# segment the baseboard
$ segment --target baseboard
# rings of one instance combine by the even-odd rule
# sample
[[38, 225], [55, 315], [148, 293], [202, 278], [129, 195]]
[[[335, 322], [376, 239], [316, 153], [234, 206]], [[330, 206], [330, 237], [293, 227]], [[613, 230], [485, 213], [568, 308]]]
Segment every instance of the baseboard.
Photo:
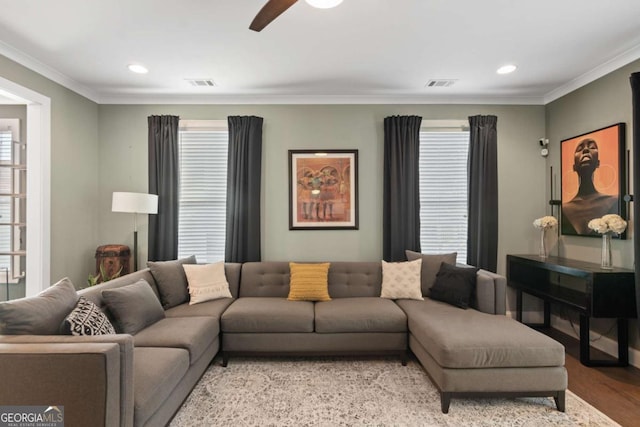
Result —
[[[544, 322], [544, 316], [542, 311], [524, 311], [523, 309], [522, 315], [522, 319], [524, 323], [540, 324]], [[506, 311], [506, 315], [516, 320], [516, 311]]]
[[[618, 345], [617, 341], [605, 336], [600, 337], [600, 335], [591, 331], [590, 334], [591, 338], [599, 338], [591, 343], [591, 347], [599, 350], [607, 354], [617, 358], [618, 354]], [[551, 315], [551, 326], [555, 329], [577, 339], [579, 338], [580, 327], [579, 323], [574, 323], [573, 328], [569, 320], [556, 315]], [[543, 323], [543, 313], [538, 311], [523, 311], [523, 320], [528, 323]], [[629, 364], [640, 369], [640, 351], [629, 346]], [[515, 312], [508, 311], [506, 315], [515, 318]]]

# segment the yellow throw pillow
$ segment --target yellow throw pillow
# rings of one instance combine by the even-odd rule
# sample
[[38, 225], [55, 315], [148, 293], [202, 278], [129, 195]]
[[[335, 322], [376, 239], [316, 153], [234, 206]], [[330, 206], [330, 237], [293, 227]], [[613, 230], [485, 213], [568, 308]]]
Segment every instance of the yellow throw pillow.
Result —
[[331, 263], [303, 264], [290, 262], [290, 288], [288, 300], [295, 301], [331, 301], [328, 291], [328, 271]]

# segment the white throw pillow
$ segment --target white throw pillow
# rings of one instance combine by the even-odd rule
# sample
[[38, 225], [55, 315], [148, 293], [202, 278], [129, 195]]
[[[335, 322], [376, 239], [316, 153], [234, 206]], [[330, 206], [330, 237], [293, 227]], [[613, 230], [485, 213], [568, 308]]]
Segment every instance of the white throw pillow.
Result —
[[410, 299], [423, 300], [421, 288], [421, 270], [422, 258], [413, 261], [390, 263], [382, 260], [382, 277], [383, 275], [381, 296], [382, 298], [397, 299]]
[[182, 264], [187, 278], [190, 297], [189, 305], [191, 305], [211, 300], [222, 298], [232, 298], [227, 280], [225, 275], [224, 262], [222, 261], [216, 263], [204, 265], [188, 264]]

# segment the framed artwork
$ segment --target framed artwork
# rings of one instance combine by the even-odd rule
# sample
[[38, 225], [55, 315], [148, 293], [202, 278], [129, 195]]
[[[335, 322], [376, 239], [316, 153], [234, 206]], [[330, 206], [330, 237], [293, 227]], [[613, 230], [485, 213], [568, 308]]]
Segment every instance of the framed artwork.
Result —
[[289, 150], [289, 230], [299, 230], [358, 229], [358, 150]]
[[[626, 204], [622, 201], [625, 190], [625, 123], [619, 123], [561, 141], [561, 231], [563, 235], [571, 235], [600, 237], [601, 235], [587, 227], [589, 221], [607, 214], [617, 214], [626, 219]], [[622, 239], [626, 239], [626, 232], [618, 236]]]

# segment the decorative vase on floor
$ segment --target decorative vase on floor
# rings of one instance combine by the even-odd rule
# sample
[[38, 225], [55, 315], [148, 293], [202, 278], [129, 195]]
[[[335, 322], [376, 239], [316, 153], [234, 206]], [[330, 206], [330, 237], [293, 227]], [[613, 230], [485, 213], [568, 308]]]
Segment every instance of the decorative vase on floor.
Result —
[[548, 257], [547, 256], [546, 244], [545, 239], [546, 233], [546, 229], [542, 228], [541, 230], [540, 228], [540, 240], [539, 253], [539, 257], [544, 258]]
[[607, 232], [602, 235], [601, 262], [601, 268], [604, 269], [609, 270], [613, 269], [612, 263], [611, 244], [611, 232]]

